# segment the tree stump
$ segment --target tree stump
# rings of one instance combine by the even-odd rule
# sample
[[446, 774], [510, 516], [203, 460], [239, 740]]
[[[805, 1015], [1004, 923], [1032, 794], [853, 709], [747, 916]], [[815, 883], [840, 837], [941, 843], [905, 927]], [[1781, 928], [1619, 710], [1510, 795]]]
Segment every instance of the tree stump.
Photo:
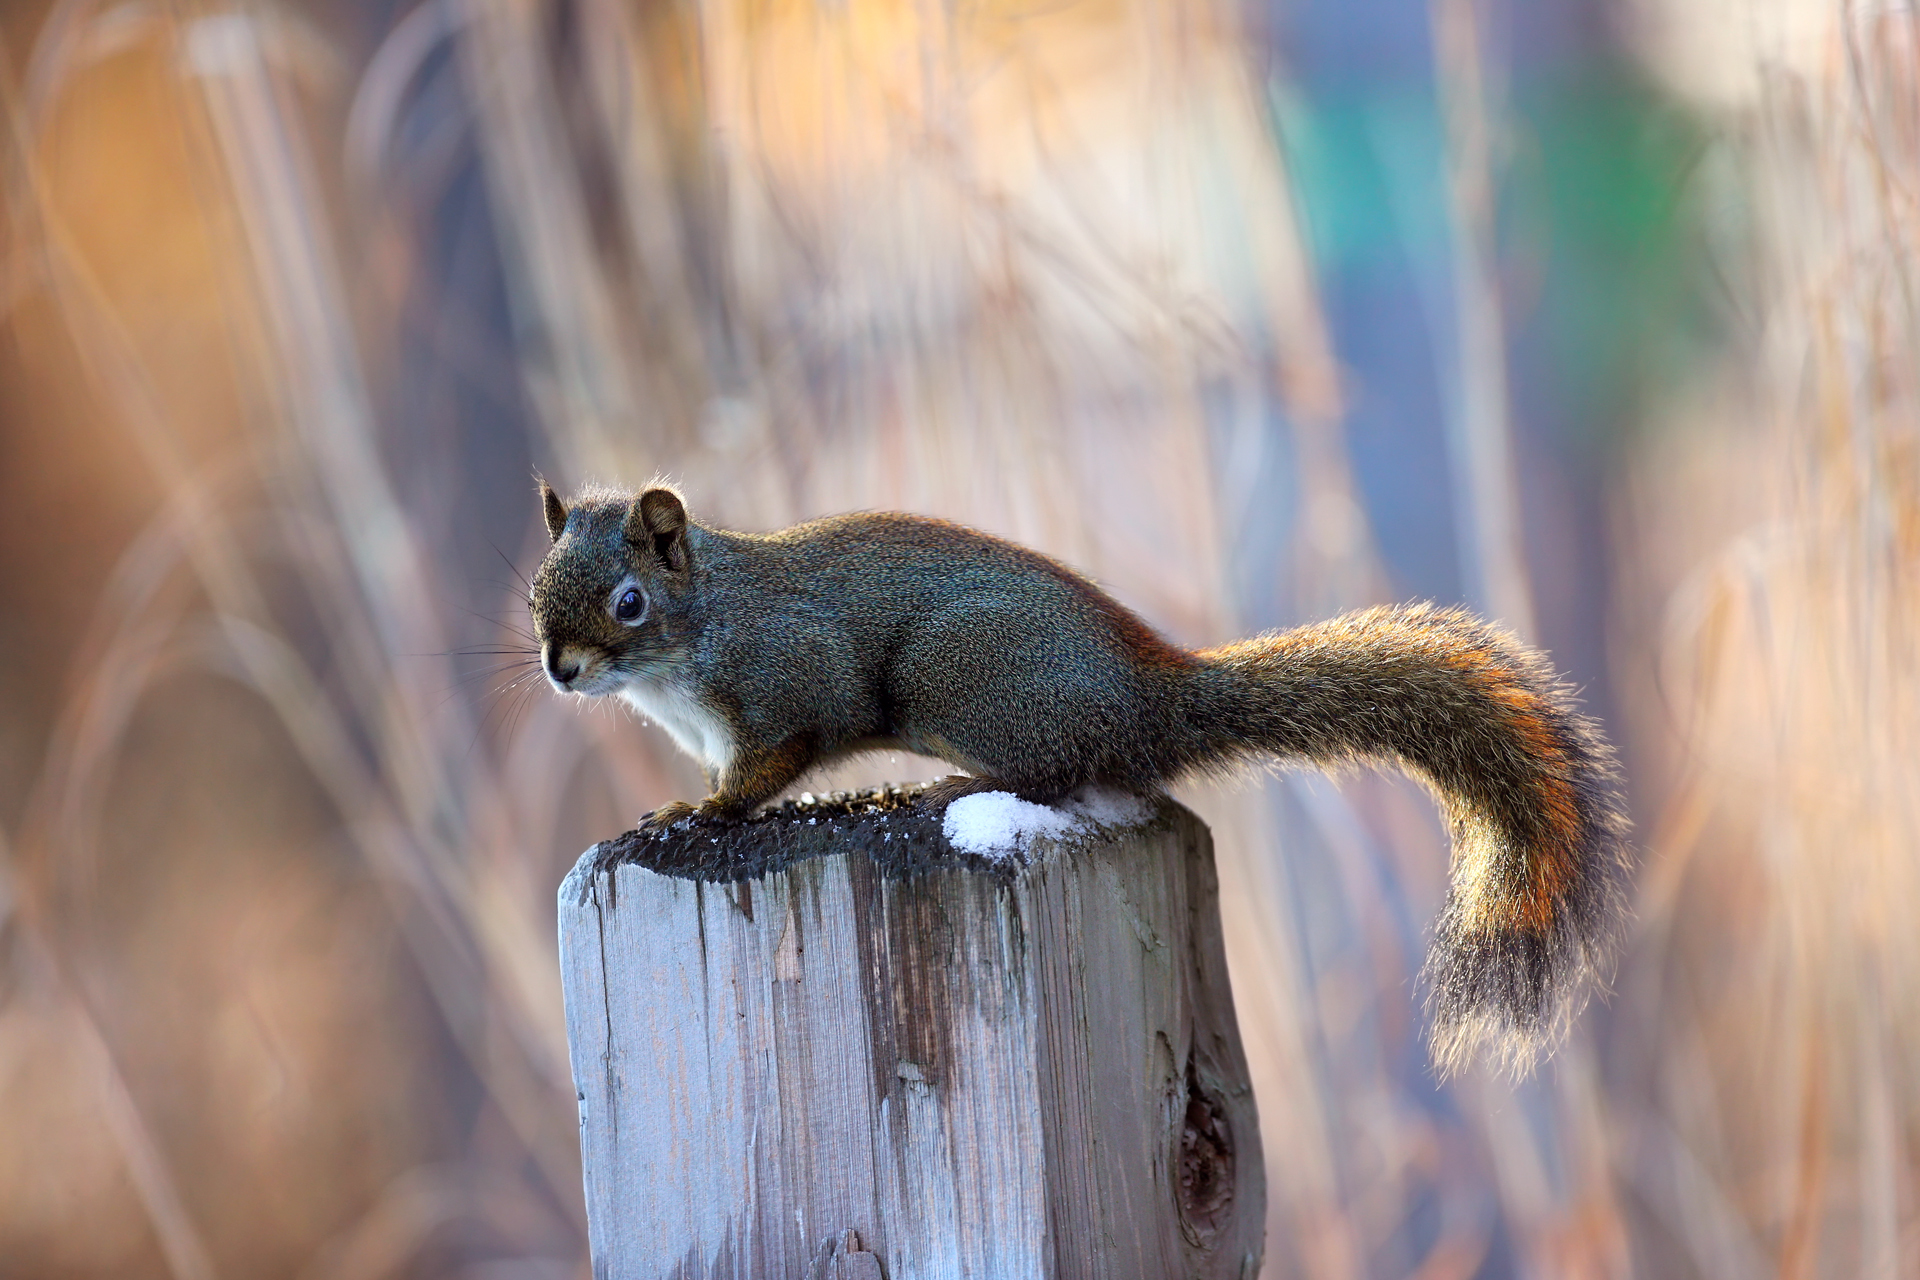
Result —
[[804, 798], [734, 828], [683, 827], [654, 838], [632, 834], [591, 848], [560, 888], [560, 933], [568, 1031], [578, 1106], [595, 1279], [916, 1280], [955, 1277], [1241, 1280], [1259, 1270], [1266, 1193], [1255, 1110], [1224, 963], [1210, 835], [1198, 818], [1171, 801], [1140, 807], [1129, 825], [1057, 830], [1001, 857], [956, 848], [908, 793], [889, 789], [856, 797]]

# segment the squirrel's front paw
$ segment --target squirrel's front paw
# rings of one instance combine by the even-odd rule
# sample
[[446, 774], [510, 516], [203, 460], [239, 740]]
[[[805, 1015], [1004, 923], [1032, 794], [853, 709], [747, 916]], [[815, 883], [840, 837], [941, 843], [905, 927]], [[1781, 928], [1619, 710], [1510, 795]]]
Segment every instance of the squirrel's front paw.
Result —
[[641, 817], [637, 825], [637, 831], [646, 834], [663, 833], [669, 828], [685, 820], [700, 816], [700, 808], [683, 801], [673, 801]]
[[697, 806], [683, 801], [677, 801], [664, 805], [639, 820], [638, 829], [641, 833], [652, 834], [661, 833], [684, 822], [727, 824], [737, 821], [743, 814], [739, 807], [715, 797], [710, 797]]

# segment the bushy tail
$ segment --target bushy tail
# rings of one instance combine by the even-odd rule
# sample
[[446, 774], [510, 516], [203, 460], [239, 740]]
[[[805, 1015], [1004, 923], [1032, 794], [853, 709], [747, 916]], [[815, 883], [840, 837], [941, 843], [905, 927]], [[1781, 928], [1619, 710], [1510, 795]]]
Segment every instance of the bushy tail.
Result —
[[1520, 1074], [1557, 1043], [1605, 970], [1626, 909], [1627, 829], [1611, 750], [1543, 656], [1462, 611], [1423, 606], [1374, 609], [1200, 653], [1205, 691], [1191, 723], [1227, 726], [1221, 742], [1195, 745], [1202, 762], [1220, 763], [1250, 747], [1329, 766], [1354, 761], [1394, 762], [1425, 781], [1441, 799], [1453, 831], [1452, 887], [1423, 971], [1432, 1021], [1432, 1053], [1444, 1073], [1484, 1051]]

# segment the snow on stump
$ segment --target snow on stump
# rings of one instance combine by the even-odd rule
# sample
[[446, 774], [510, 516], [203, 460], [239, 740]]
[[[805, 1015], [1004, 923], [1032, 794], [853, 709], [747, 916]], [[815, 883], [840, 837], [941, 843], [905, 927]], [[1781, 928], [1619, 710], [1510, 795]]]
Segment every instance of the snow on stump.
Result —
[[912, 792], [887, 789], [858, 796], [805, 797], [731, 829], [683, 826], [654, 838], [632, 833], [589, 850], [560, 888], [560, 935], [569, 1040], [578, 1105], [595, 1280], [1038, 1278], [1243, 1280], [1259, 1270], [1266, 1194], [1256, 1115], [1224, 966], [1210, 834], [1179, 804], [1092, 795], [1052, 810], [1000, 795], [966, 797], [935, 818], [909, 806]]

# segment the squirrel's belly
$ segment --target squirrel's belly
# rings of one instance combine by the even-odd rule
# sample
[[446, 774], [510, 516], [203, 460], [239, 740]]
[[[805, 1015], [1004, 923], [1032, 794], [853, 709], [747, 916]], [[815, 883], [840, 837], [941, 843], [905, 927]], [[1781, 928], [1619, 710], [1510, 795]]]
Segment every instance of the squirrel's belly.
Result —
[[681, 748], [713, 770], [724, 771], [736, 753], [732, 733], [724, 721], [697, 700], [691, 691], [670, 682], [634, 681], [623, 687], [619, 696], [641, 713], [665, 729]]

